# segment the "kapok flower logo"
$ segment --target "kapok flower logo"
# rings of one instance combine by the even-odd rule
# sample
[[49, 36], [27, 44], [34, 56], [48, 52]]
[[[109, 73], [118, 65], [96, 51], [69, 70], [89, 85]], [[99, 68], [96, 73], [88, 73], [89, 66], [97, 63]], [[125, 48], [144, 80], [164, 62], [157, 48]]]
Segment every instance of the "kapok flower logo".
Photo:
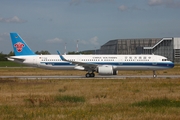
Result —
[[14, 43], [14, 47], [16, 47], [16, 50], [19, 52], [23, 51], [22, 50], [25, 45], [23, 43], [19, 42], [18, 41], [15, 45]]

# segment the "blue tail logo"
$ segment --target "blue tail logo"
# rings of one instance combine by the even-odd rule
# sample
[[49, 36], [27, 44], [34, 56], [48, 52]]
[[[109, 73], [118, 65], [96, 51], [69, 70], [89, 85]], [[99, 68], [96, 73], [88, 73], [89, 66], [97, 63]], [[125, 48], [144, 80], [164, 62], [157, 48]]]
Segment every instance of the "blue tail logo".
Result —
[[16, 56], [29, 55], [35, 55], [35, 54], [28, 46], [22, 38], [16, 33], [10, 33], [11, 38], [12, 42], [12, 47], [13, 45], [14, 52]]

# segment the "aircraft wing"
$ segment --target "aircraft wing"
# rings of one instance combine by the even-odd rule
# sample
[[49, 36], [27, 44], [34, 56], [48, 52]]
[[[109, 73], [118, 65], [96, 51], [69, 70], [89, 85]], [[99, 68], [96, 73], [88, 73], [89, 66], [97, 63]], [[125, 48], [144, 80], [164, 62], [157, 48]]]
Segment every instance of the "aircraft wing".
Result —
[[99, 65], [97, 64], [89, 63], [85, 62], [87, 63], [84, 62], [72, 61], [66, 59], [61, 55], [59, 51], [57, 51], [61, 59], [61, 60], [69, 62], [76, 65], [77, 66], [81, 66], [85, 68], [85, 70], [93, 70]]

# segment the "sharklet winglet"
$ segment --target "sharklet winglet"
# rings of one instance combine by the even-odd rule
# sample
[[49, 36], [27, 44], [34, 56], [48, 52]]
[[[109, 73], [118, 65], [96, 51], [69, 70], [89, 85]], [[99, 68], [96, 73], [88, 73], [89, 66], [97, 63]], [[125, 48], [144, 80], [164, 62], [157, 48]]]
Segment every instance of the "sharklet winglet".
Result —
[[60, 60], [67, 61], [61, 54], [58, 50], [57, 52], [60, 57], [62, 59]]

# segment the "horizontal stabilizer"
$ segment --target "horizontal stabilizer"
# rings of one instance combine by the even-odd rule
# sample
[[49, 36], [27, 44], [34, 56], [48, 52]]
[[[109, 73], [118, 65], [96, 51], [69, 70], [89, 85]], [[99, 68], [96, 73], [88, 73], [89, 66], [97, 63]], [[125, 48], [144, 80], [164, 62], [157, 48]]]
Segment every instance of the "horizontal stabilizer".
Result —
[[26, 59], [16, 58], [7, 57], [7, 58], [9, 61], [13, 61], [16, 62], [14, 61], [18, 62], [22, 62]]

